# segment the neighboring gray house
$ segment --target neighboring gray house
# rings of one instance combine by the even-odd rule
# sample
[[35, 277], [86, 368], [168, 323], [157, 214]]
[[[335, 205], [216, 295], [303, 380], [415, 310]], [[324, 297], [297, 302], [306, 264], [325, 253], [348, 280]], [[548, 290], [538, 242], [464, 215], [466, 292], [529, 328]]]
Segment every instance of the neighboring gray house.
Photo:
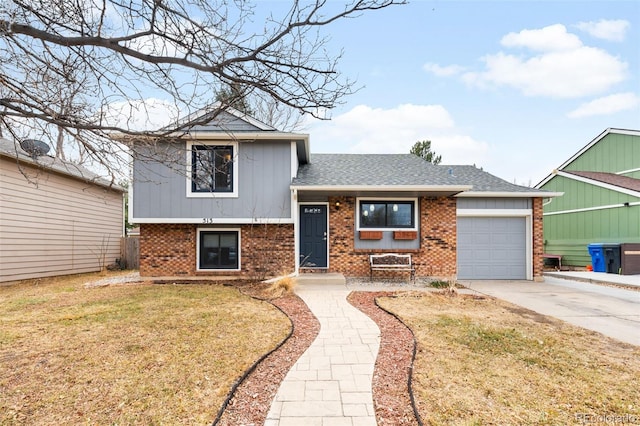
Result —
[[19, 144], [0, 138], [0, 282], [88, 272], [100, 270], [104, 263], [113, 263], [120, 255], [120, 238], [123, 234], [123, 188], [112, 185], [80, 166], [45, 155], [33, 157], [22, 150]]
[[410, 253], [418, 276], [457, 277], [461, 279], [539, 279], [542, 275], [542, 199], [558, 194], [510, 184], [475, 167], [434, 165], [410, 154], [387, 155], [311, 154], [308, 134], [281, 132], [232, 109], [214, 115], [205, 113], [191, 117], [198, 126], [182, 123], [181, 131], [152, 147], [147, 141], [128, 141], [150, 150], [134, 161], [129, 222], [140, 224], [141, 275], [149, 277], [270, 276], [294, 272], [332, 271], [351, 276], [369, 275], [369, 255], [377, 253]]

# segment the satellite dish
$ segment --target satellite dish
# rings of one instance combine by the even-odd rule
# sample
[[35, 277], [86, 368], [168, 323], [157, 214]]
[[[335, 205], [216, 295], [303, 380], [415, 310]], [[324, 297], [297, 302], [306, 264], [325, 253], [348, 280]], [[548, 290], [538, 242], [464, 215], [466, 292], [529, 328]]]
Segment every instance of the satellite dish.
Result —
[[20, 147], [34, 159], [39, 156], [45, 155], [49, 152], [50, 148], [48, 144], [42, 141], [31, 139], [26, 139], [20, 142]]

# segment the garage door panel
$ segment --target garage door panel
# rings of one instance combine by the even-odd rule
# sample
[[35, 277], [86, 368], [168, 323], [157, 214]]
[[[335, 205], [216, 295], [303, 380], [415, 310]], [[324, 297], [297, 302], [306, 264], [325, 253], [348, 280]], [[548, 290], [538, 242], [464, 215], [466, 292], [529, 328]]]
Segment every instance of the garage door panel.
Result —
[[458, 222], [458, 278], [465, 279], [526, 279], [526, 219], [522, 217], [459, 217]]

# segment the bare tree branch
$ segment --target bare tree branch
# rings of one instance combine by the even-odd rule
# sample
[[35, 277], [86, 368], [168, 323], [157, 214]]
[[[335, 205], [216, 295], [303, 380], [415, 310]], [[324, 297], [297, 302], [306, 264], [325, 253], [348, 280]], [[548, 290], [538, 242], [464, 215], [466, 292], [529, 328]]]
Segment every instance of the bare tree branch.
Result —
[[[107, 156], [132, 147], [115, 147], [108, 134], [113, 131], [133, 135], [146, 135], [162, 126], [141, 126], [131, 116], [116, 121], [114, 111], [133, 111], [152, 98], [168, 103], [178, 118], [188, 116], [208, 105], [228, 87], [243, 87], [242, 96], [254, 97], [279, 110], [319, 116], [319, 111], [334, 108], [355, 90], [354, 83], [339, 72], [340, 53], [333, 58], [324, 53], [329, 39], [320, 30], [338, 20], [358, 17], [362, 14], [405, 2], [405, 0], [291, 0], [291, 7], [281, 15], [261, 16], [256, 5], [246, 0], [8, 0], [0, 5], [0, 133], [18, 138], [37, 135], [55, 144], [63, 157], [88, 157], [110, 169], [111, 163]], [[299, 125], [295, 114], [287, 112], [289, 118], [282, 123]], [[267, 116], [275, 117], [273, 109]]]

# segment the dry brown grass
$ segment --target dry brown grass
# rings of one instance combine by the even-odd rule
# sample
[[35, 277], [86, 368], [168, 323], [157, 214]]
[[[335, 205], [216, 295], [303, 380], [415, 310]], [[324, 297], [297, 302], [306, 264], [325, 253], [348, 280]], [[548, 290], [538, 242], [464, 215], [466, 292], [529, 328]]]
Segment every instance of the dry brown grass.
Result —
[[208, 424], [213, 420], [233, 382], [256, 360], [283, 339], [290, 329], [289, 319], [271, 305], [240, 294], [235, 288], [216, 285], [127, 285], [85, 289], [82, 284], [105, 275], [89, 275], [31, 281], [0, 289], [0, 424]]
[[596, 333], [493, 299], [481, 299], [463, 296], [451, 297], [434, 294], [407, 294], [399, 297], [379, 299], [380, 305], [398, 315], [413, 331], [418, 342], [418, 351], [414, 369], [413, 385], [420, 413], [425, 424], [481, 425], [526, 424], [562, 425], [579, 423], [583, 414], [595, 416], [618, 415], [640, 422], [640, 348], [613, 340]]
[[268, 298], [273, 298], [284, 297], [282, 296], [293, 294], [295, 288], [297, 284], [295, 278], [288, 275], [289, 274], [284, 273], [281, 277], [272, 283], [266, 290], [266, 294]]

